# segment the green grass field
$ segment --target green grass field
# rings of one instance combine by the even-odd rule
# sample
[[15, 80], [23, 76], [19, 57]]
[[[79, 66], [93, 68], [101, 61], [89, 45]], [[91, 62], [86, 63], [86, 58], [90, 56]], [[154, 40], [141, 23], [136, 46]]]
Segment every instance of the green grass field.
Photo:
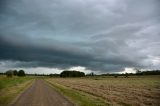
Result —
[[[52, 78], [46, 79], [46, 80], [62, 93], [67, 96], [73, 101], [77, 103], [78, 103], [79, 106], [102, 106], [106, 105], [117, 106], [156, 106], [160, 105], [160, 78], [159, 74], [154, 76], [133, 76], [128, 78], [118, 77], [120, 78], [106, 77], [101, 77], [77, 78]], [[84, 105], [84, 104], [88, 104], [89, 105]]]
[[26, 89], [28, 85], [30, 85], [33, 80], [33, 77], [16, 77], [8, 78], [5, 76], [0, 76], [0, 106], [7, 106], [12, 103], [17, 96], [23, 91], [25, 90], [23, 89]]

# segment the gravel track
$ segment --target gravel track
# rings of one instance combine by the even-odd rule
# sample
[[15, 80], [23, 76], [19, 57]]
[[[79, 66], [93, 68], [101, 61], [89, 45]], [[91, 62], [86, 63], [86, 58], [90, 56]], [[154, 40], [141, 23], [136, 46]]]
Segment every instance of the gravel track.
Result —
[[34, 83], [33, 83], [31, 87], [30, 87], [20, 95], [20, 96], [17, 100], [12, 106], [74, 106], [73, 104], [60, 94], [57, 92], [43, 81], [44, 80], [38, 79], [36, 79]]

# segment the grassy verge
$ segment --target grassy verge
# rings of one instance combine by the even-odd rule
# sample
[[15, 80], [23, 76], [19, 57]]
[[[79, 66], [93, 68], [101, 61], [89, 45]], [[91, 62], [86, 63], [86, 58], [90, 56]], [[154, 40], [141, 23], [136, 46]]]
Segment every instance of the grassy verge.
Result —
[[66, 87], [62, 85], [56, 83], [47, 79], [45, 79], [48, 83], [52, 85], [53, 88], [54, 86], [54, 89], [61, 93], [74, 103], [76, 106], [106, 106], [109, 104], [107, 104], [97, 97], [95, 97], [86, 93], [82, 92], [69, 88]]
[[0, 106], [2, 105], [3, 106], [7, 106], [11, 104], [16, 98], [17, 96], [21, 94], [21, 92], [25, 90], [31, 83], [33, 80], [33, 78], [31, 77], [14, 77], [12, 78], [0, 77]]

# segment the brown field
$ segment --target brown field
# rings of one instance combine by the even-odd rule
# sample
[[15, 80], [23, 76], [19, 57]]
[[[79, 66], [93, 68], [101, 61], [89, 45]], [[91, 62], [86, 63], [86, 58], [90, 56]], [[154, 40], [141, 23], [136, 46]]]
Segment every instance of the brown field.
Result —
[[117, 78], [105, 77], [101, 77], [81, 78], [51, 78], [47, 80], [52, 83], [56, 83], [72, 89], [87, 93], [96, 97], [98, 97], [103, 100], [108, 104], [112, 105], [113, 106], [160, 106], [160, 76], [156, 75], [158, 76], [137, 76], [126, 78]]

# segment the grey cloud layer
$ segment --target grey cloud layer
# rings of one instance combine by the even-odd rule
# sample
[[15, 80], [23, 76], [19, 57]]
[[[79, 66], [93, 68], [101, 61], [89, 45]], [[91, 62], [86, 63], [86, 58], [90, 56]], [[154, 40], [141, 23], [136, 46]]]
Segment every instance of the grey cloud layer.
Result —
[[0, 19], [0, 60], [6, 60], [21, 61], [17, 63], [17, 67], [52, 67], [65, 68], [75, 66], [83, 66], [91, 70], [110, 71], [120, 71], [126, 67], [155, 68], [160, 68], [157, 64], [160, 63], [160, 20], [159, 8], [160, 4], [159, 0], [143, 0], [139, 1], [131, 0], [83, 0], [67, 0], [69, 1], [61, 0], [14, 0], [1, 0]]

